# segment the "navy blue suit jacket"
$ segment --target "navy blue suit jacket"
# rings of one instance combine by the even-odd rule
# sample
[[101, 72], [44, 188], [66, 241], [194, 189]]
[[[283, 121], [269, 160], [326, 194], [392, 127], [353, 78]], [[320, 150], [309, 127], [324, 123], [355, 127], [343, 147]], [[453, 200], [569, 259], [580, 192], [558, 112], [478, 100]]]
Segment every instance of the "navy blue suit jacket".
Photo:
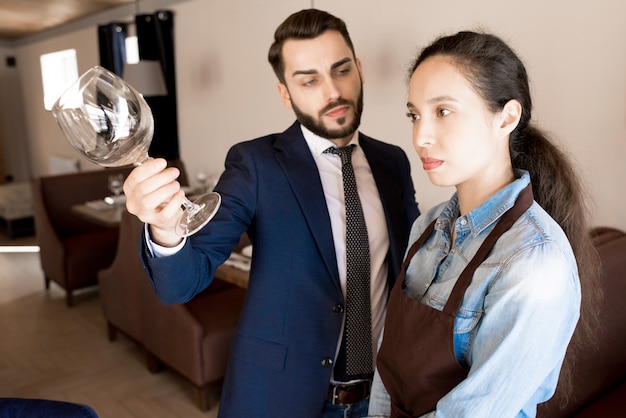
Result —
[[[213, 220], [201, 231], [189, 239], [183, 249], [173, 257], [148, 258], [144, 242], [143, 259], [158, 296], [166, 303], [181, 303], [187, 301], [210, 284], [216, 269], [229, 255], [242, 233], [247, 231], [254, 247], [248, 291], [238, 329], [233, 341], [220, 407], [220, 417], [318, 418], [327, 395], [332, 368], [327, 360], [334, 357], [344, 313], [333, 313], [333, 306], [344, 304], [336, 260], [329, 215], [317, 167], [301, 132], [300, 125], [296, 122], [284, 132], [237, 144], [228, 153], [225, 170], [216, 188], [222, 196], [222, 206]], [[412, 222], [419, 214], [407, 156], [401, 148], [360, 135], [359, 142], [367, 158], [379, 191], [386, 217], [390, 246], [388, 256], [390, 289], [399, 271]]]

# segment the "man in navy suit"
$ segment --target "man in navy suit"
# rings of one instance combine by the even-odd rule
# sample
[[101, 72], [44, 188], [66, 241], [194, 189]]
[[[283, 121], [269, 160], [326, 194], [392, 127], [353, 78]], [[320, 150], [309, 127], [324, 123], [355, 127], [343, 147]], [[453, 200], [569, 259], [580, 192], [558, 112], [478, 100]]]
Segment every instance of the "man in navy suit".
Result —
[[367, 228], [371, 263], [371, 331], [374, 350], [383, 324], [388, 292], [398, 274], [412, 222], [419, 214], [407, 156], [401, 148], [375, 140], [359, 132], [363, 98], [361, 66], [343, 21], [325, 12], [312, 9], [295, 13], [278, 27], [268, 57], [279, 79], [278, 89], [285, 106], [294, 110], [297, 121], [285, 131], [234, 145], [226, 157], [225, 169], [215, 190], [222, 195], [222, 204], [216, 216], [200, 232], [183, 240], [174, 232], [184, 194], [176, 180], [178, 169], [166, 167], [164, 159], [152, 159], [135, 169], [125, 183], [128, 210], [147, 224], [141, 255], [156, 292], [164, 303], [185, 303], [211, 283], [216, 267], [226, 260], [242, 233], [247, 232], [253, 244], [252, 264], [246, 301], [232, 347], [219, 410], [220, 417], [273, 418], [361, 417], [367, 415], [370, 376], [340, 380], [334, 366], [341, 341], [345, 312], [346, 266], [346, 231], [341, 162], [337, 155], [323, 152], [328, 148], [353, 144], [352, 162]]

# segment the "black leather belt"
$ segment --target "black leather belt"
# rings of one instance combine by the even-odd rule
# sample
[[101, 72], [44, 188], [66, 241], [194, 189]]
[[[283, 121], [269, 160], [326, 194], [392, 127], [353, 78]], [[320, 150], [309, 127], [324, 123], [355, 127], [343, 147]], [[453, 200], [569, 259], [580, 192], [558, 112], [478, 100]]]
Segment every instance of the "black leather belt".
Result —
[[369, 398], [371, 383], [370, 381], [361, 381], [349, 384], [330, 384], [327, 397], [327, 401], [331, 401], [335, 405], [346, 405], [353, 404], [365, 399]]

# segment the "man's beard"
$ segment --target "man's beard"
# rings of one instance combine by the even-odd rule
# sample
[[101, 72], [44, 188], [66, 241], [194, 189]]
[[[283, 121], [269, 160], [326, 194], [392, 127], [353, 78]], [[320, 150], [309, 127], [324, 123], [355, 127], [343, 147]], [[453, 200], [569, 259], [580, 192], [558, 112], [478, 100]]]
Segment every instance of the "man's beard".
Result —
[[[360, 124], [361, 116], [363, 109], [363, 90], [362, 86], [356, 103], [345, 99], [339, 99], [331, 103], [319, 112], [319, 116], [317, 120], [312, 116], [301, 111], [292, 100], [291, 104], [297, 119], [301, 124], [315, 134], [326, 139], [338, 139], [350, 136], [357, 130]], [[322, 118], [323, 114], [340, 105], [349, 105], [354, 111], [354, 117], [351, 123], [336, 129], [330, 129], [323, 123]], [[346, 123], [346, 116], [336, 119], [339, 125]]]

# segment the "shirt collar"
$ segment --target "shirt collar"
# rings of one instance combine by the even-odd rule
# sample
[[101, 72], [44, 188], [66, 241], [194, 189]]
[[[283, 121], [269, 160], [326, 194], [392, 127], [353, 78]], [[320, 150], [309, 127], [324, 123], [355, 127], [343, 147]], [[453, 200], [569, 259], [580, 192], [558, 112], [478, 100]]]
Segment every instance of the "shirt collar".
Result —
[[[513, 206], [518, 196], [521, 192], [530, 182], [530, 176], [528, 172], [524, 170], [516, 170], [515, 173], [516, 180], [498, 191], [485, 202], [472, 210], [465, 216], [474, 235], [478, 235], [486, 228], [501, 217], [505, 212]], [[440, 216], [439, 221], [451, 224], [459, 212], [458, 203], [458, 197], [456, 193], [443, 210]]]
[[[324, 151], [330, 147], [335, 146], [330, 140], [321, 137], [315, 134], [301, 124], [300, 123], [300, 127], [304, 137], [310, 149], [312, 154], [317, 156], [322, 155]], [[356, 130], [348, 144], [359, 145], [358, 137], [359, 139], [358, 130]]]

